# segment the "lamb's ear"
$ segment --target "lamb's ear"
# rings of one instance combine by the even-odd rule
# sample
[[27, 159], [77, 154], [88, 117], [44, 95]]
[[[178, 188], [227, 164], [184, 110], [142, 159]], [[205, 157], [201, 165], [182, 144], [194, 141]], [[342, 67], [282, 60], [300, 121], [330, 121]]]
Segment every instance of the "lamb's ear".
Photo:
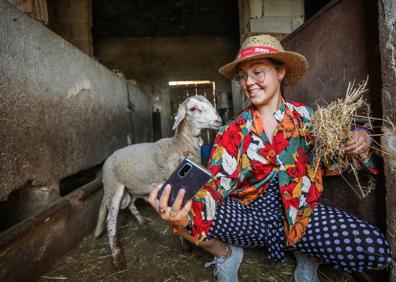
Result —
[[175, 130], [183, 119], [186, 117], [186, 101], [185, 101], [181, 104], [180, 104], [178, 109], [177, 114], [175, 118], [175, 121], [173, 125], [172, 130]]

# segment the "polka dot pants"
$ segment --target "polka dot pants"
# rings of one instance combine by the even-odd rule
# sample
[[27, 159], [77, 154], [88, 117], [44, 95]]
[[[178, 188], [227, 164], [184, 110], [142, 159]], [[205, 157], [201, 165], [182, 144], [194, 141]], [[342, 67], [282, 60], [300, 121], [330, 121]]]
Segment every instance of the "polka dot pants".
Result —
[[[391, 250], [384, 236], [379, 229], [342, 211], [324, 205], [318, 204], [311, 216], [307, 229], [300, 242], [295, 245], [292, 250], [299, 251], [316, 257], [325, 262], [333, 264], [337, 268], [348, 272], [361, 271], [383, 267], [392, 261]], [[269, 260], [281, 262], [284, 258], [285, 241], [283, 223], [283, 208], [278, 190], [278, 183], [274, 182], [258, 199], [249, 205], [244, 205], [229, 196], [216, 212], [216, 219], [209, 232], [208, 239], [217, 238], [225, 242], [243, 247], [262, 247], [266, 249]]]
[[334, 264], [336, 268], [344, 270], [348, 272], [357, 271], [363, 271], [383, 267], [392, 261], [392, 256], [391, 250], [384, 236], [379, 229], [342, 211], [320, 204], [315, 209], [306, 231], [300, 242], [296, 244], [295, 249], [312, 255], [326, 262]]

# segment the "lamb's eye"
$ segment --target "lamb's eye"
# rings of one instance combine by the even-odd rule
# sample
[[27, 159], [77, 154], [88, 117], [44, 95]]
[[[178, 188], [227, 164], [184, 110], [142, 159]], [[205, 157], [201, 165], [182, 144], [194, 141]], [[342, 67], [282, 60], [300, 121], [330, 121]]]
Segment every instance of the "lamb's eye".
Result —
[[190, 110], [190, 111], [195, 112], [201, 112], [201, 110], [200, 109], [196, 107], [192, 107]]

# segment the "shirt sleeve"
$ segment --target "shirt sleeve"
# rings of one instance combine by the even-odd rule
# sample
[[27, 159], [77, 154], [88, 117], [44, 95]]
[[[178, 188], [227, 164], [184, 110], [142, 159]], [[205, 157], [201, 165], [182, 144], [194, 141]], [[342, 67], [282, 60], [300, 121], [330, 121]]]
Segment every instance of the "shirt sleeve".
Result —
[[192, 234], [196, 242], [198, 243], [205, 239], [213, 222], [218, 206], [222, 204], [227, 196], [228, 197], [231, 191], [240, 184], [238, 176], [240, 171], [238, 164], [240, 152], [241, 142], [240, 133], [236, 132], [235, 128], [226, 127], [220, 129], [216, 137], [212, 151], [208, 163], [208, 168], [213, 175], [211, 180], [205, 185], [201, 189], [192, 199], [192, 207], [189, 214], [189, 219], [192, 229]]

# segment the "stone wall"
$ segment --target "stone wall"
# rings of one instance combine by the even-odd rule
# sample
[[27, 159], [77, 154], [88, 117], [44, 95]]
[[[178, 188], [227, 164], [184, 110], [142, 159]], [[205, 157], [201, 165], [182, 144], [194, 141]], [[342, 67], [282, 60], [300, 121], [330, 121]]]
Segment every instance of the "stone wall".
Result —
[[[128, 140], [133, 140], [135, 135], [149, 139], [152, 134], [150, 130], [151, 123], [150, 99], [144, 97], [143, 93], [134, 86], [130, 86], [131, 104], [135, 104], [137, 109], [133, 113], [128, 107], [127, 81], [119, 77], [60, 37], [4, 0], [0, 0], [0, 83], [0, 179], [0, 201], [5, 201], [11, 192], [21, 187], [49, 187], [57, 194], [59, 180], [100, 163], [115, 150], [128, 144]], [[134, 113], [139, 115], [140, 124], [147, 124], [144, 129], [137, 127], [133, 130]]]
[[304, 0], [239, 0], [240, 27], [241, 37], [241, 42], [249, 35], [264, 33], [268, 33], [273, 34], [280, 38], [281, 38], [295, 30], [304, 22]]
[[48, 20], [47, 1], [45, 0], [8, 0], [8, 1], [22, 11], [26, 13], [35, 19], [45, 24], [48, 24]]
[[85, 53], [92, 56], [93, 54], [93, 42], [91, 29], [92, 27], [92, 5], [91, 0], [51, 0], [47, 1], [49, 22], [48, 27], [53, 31], [71, 43]]

